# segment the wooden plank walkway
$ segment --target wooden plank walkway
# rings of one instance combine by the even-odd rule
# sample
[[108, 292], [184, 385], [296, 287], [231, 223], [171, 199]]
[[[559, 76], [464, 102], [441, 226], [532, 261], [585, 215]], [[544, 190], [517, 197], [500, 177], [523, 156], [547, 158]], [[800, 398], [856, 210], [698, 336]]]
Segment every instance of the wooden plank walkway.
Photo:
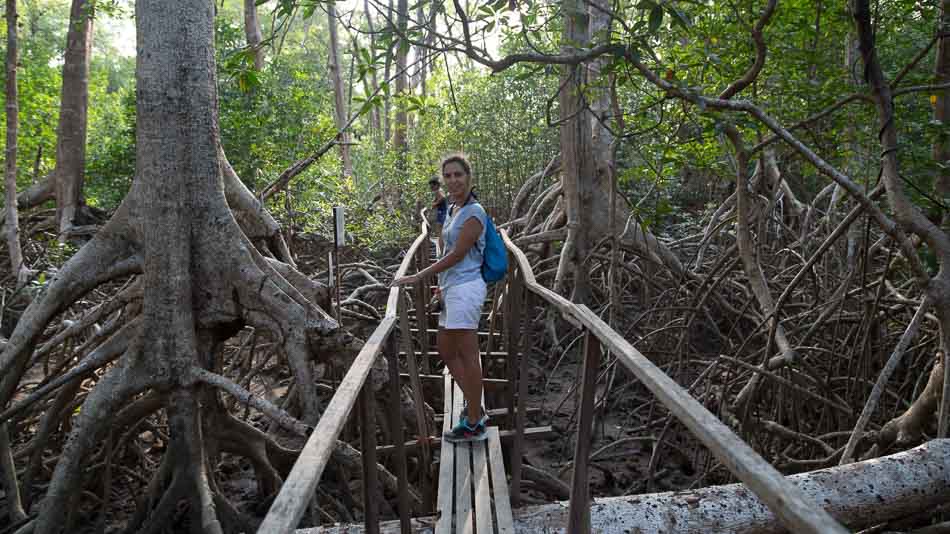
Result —
[[[442, 440], [438, 489], [436, 534], [513, 534], [513, 521], [498, 428], [493, 426], [488, 428], [488, 439], [479, 442], [455, 444]], [[443, 430], [447, 430], [460, 417], [463, 400], [462, 392], [449, 373], [444, 373], [445, 413], [443, 420]]]

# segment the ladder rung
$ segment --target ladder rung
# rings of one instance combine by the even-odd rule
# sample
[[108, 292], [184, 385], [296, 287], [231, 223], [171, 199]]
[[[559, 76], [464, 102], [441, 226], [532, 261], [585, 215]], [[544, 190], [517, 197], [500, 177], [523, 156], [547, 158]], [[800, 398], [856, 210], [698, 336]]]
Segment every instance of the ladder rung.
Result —
[[[487, 409], [486, 411], [490, 418], [497, 417], [508, 417], [508, 408], [497, 408], [495, 409]], [[528, 408], [526, 412], [528, 414], [535, 414], [540, 412], [540, 408], [534, 407], [536, 408]], [[434, 417], [436, 421], [442, 421], [444, 417], [444, 414], [438, 414]]]
[[[501, 387], [507, 385], [509, 381], [507, 379], [495, 378], [483, 378], [483, 385], [487, 388]], [[419, 374], [420, 379], [427, 380], [442, 380], [444, 375], [427, 374]], [[406, 373], [400, 373], [400, 378], [408, 378], [410, 374]]]
[[[508, 358], [508, 352], [504, 351], [492, 351], [491, 353], [487, 353], [484, 351], [480, 351], [480, 356], [484, 357], [486, 356], [490, 358]], [[438, 357], [439, 353], [436, 351], [429, 351], [425, 354], [429, 357]], [[406, 353], [401, 351], [397, 354], [402, 357], [406, 357]], [[417, 352], [417, 357], [420, 353]], [[441, 376], [438, 377], [441, 379]]]
[[[426, 329], [426, 333], [434, 334], [438, 332], [438, 330], [436, 329]], [[478, 335], [483, 336], [488, 336], [489, 332], [478, 331]], [[410, 332], [415, 334], [419, 332], [420, 331], [416, 328], [410, 328]], [[496, 332], [495, 334], [500, 336], [500, 332]]]
[[[554, 434], [553, 427], [549, 426], [541, 426], [539, 427], [531, 427], [525, 428], [524, 435], [525, 439], [532, 438], [541, 438], [548, 437]], [[509, 440], [515, 437], [516, 431], [512, 430], [503, 430], [499, 432], [499, 438], [503, 440]], [[377, 453], [390, 453], [395, 452], [395, 445], [385, 445], [381, 446], [377, 446]], [[419, 446], [419, 440], [411, 440], [404, 444], [407, 452], [416, 448]], [[428, 437], [430, 444], [441, 444], [441, 437]]]

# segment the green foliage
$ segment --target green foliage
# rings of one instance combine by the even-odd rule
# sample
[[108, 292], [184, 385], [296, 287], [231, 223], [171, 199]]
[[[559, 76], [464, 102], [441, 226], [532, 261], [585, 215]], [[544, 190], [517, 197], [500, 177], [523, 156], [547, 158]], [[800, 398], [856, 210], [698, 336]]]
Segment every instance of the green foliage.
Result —
[[[350, 111], [361, 115], [352, 125], [354, 177], [343, 178], [339, 153], [335, 148], [294, 179], [287, 192], [275, 196], [267, 207], [283, 222], [303, 230], [329, 233], [329, 207], [347, 206], [349, 232], [365, 245], [386, 246], [414, 234], [415, 209], [431, 200], [426, 181], [438, 173], [437, 164], [444, 153], [461, 149], [471, 157], [482, 202], [503, 219], [520, 185], [559, 152], [557, 95], [564, 67], [525, 62], [493, 75], [456, 55], [436, 61], [423, 93], [417, 86], [411, 94], [395, 95], [395, 82], [384, 79], [386, 61], [405, 43], [379, 18], [373, 45], [367, 35], [342, 31], [344, 85], [351, 86]], [[624, 137], [617, 147], [618, 183], [644, 225], [661, 227], [726, 195], [736, 179], [732, 151], [717, 125], [724, 121], [737, 125], [750, 145], [771, 133], [746, 115], [710, 112], [662, 93], [633, 67], [629, 58], [640, 60], [671, 84], [691, 92], [715, 96], [745, 73], [755, 57], [750, 32], [766, 1], [729, 3], [650, 0], [623, 0], [609, 4], [616, 16], [613, 26], [584, 43], [569, 43], [583, 50], [605, 42], [625, 44], [628, 54], [604, 57], [599, 79], [590, 80], [585, 96], [613, 86], [623, 114]], [[317, 0], [281, 0], [259, 4], [263, 28], [276, 30], [268, 44], [266, 68], [258, 72], [245, 42], [241, 1], [221, 2], [215, 23], [221, 137], [232, 165], [252, 191], [259, 192], [296, 161], [314, 152], [335, 137], [332, 90], [327, 71], [326, 20]], [[785, 125], [794, 124], [855, 91], [863, 93], [861, 61], [855, 52], [846, 65], [845, 44], [853, 23], [844, 9], [820, 0], [791, 0], [780, 4], [764, 33], [768, 46], [767, 62], [755, 82], [733, 98], [752, 100]], [[23, 1], [21, 32], [19, 182], [22, 188], [36, 176], [40, 178], [53, 168], [62, 54], [69, 5], [66, 0]], [[112, 210], [129, 188], [135, 161], [134, 61], [108, 48], [109, 37], [98, 41], [91, 74], [86, 196], [90, 204]], [[473, 36], [498, 36], [496, 57], [514, 53], [552, 54], [560, 52], [563, 14], [561, 2], [520, 2], [513, 13], [507, 0], [485, 0], [470, 5]], [[796, 132], [808, 145], [860, 183], [876, 181], [878, 149], [876, 110], [858, 101]], [[950, 137], [950, 126], [931, 121], [930, 93], [920, 92], [895, 97], [902, 172], [910, 196], [928, 211], [943, 210], [946, 200], [932, 198], [933, 176], [942, 169], [931, 156], [931, 143]], [[938, 14], [935, 3], [893, 0], [875, 7], [878, 54], [890, 79], [932, 38]], [[829, 182], [789, 148], [775, 144], [782, 170], [798, 194], [808, 199]], [[369, 121], [371, 111], [382, 112], [385, 101], [411, 115], [408, 152], [399, 154]], [[933, 50], [901, 81], [901, 87], [931, 83]], [[452, 3], [439, 3], [435, 12], [454, 16]], [[407, 34], [420, 40], [424, 33], [412, 22]], [[372, 96], [371, 77], [376, 76], [380, 91]], [[110, 5], [112, 16], [129, 16]], [[358, 26], [361, 14], [346, 19]], [[433, 5], [423, 0], [423, 12]]]
[[111, 93], [98, 94], [97, 105], [90, 108], [89, 128], [90, 134], [87, 150], [85, 195], [87, 204], [111, 211], [117, 207], [130, 188], [135, 169], [135, 87], [125, 86]]

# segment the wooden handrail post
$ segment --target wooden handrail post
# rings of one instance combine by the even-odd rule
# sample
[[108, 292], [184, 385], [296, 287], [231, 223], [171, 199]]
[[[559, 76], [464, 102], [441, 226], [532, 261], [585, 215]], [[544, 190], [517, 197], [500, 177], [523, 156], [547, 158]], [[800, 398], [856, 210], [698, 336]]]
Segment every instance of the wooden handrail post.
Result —
[[[398, 507], [401, 530], [402, 534], [410, 534], [410, 509], [408, 491], [408, 474], [405, 450], [405, 439], [403, 430], [401, 408], [401, 389], [397, 350], [392, 333], [387, 341], [385, 353], [389, 369], [390, 399], [390, 419], [394, 422], [391, 426], [395, 449], [396, 474], [398, 478]], [[406, 310], [400, 310], [403, 314], [409, 312]]]
[[505, 348], [508, 354], [506, 361], [506, 374], [509, 378], [509, 385], [507, 399], [507, 405], [509, 417], [508, 422], [509, 428], [515, 427], [512, 417], [515, 413], [515, 403], [516, 389], [514, 380], [517, 372], [515, 357], [520, 337], [518, 317], [520, 317], [521, 296], [520, 291], [521, 286], [513, 265], [510, 264], [507, 280], [504, 307], [505, 305], [504, 328], [506, 333]]
[[[420, 464], [424, 466], [431, 465], [431, 450], [425, 437], [430, 436], [424, 408], [424, 399], [422, 385], [419, 373], [418, 363], [413, 346], [408, 317], [408, 298], [401, 296], [398, 307], [401, 311], [399, 313], [400, 332], [404, 351], [406, 355], [407, 366], [410, 379], [411, 392], [413, 399], [418, 437], [422, 445], [419, 449], [419, 456]], [[427, 470], [423, 468], [421, 480], [423, 499], [423, 508], [428, 511], [434, 508], [430, 481]], [[401, 417], [394, 420], [396, 425], [401, 427]], [[399, 405], [399, 400], [396, 396], [395, 404]]]
[[379, 534], [379, 524], [377, 495], [379, 495], [376, 452], [375, 404], [372, 388], [368, 388], [364, 385], [361, 390], [359, 398], [360, 430], [362, 450], [364, 517], [365, 533], [370, 534]]
[[[418, 334], [417, 334], [421, 352], [420, 356], [423, 372], [428, 375], [431, 371], [431, 365], [428, 356], [428, 334], [427, 329], [430, 325], [430, 321], [428, 309], [428, 301], [430, 297], [430, 293], [428, 287], [430, 283], [430, 279], [422, 279], [416, 284], [414, 294]], [[420, 246], [417, 258], [418, 264], [418, 273], [428, 267], [429, 263], [429, 251], [431, 245], [428, 238], [425, 241], [424, 246]]]
[[580, 410], [574, 458], [570, 502], [568, 532], [575, 534], [586, 534], [590, 532], [590, 497], [588, 468], [591, 446], [595, 385], [601, 357], [601, 347], [598, 338], [587, 329], [585, 335]]
[[527, 406], [527, 360], [524, 347], [530, 350], [530, 345], [524, 344], [526, 322], [523, 304], [526, 300], [530, 302], [530, 297], [524, 298], [524, 291], [523, 278], [520, 269], [512, 269], [511, 278], [511, 330], [513, 334], [513, 342], [509, 347], [509, 359], [512, 363], [511, 368], [517, 370], [517, 375], [509, 375], [509, 384], [513, 393], [517, 386], [517, 398], [516, 411], [509, 413], [514, 417], [515, 437], [511, 453], [511, 485], [510, 498], [513, 508], [521, 505], [520, 495], [522, 472], [522, 456]]

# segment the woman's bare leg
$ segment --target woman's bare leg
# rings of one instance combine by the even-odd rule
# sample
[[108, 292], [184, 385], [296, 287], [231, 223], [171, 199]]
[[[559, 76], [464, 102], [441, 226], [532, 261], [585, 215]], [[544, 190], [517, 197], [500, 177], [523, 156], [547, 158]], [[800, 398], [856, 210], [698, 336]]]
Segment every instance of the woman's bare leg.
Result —
[[477, 332], [473, 330], [451, 329], [440, 329], [437, 338], [440, 356], [446, 364], [462, 391], [469, 408], [468, 419], [470, 426], [478, 422], [481, 418], [481, 400], [483, 387], [481, 366], [479, 360], [479, 349], [477, 341]]
[[459, 352], [459, 346], [452, 334], [457, 331], [453, 330], [447, 330], [440, 327], [437, 333], [437, 348], [440, 358], [446, 365], [453, 377], [458, 381], [460, 376], [465, 373], [461, 365], [461, 360]]
[[459, 359], [463, 368], [464, 380], [461, 386], [469, 407], [468, 414], [469, 426], [475, 425], [482, 417], [481, 409], [483, 390], [482, 370], [480, 365], [478, 339], [476, 330], [462, 330], [459, 335], [460, 341], [460, 350]]

